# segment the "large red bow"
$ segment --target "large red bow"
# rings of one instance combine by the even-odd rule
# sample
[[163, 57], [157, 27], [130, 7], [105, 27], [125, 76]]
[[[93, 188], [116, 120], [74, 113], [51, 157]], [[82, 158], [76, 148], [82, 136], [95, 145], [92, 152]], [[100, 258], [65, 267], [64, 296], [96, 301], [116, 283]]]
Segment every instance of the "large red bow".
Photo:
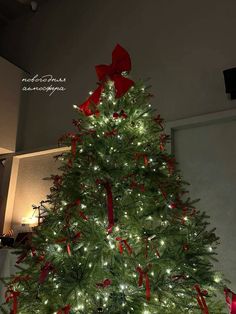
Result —
[[100, 100], [101, 94], [104, 89], [104, 84], [109, 80], [113, 80], [116, 92], [115, 97], [118, 98], [122, 97], [130, 88], [135, 82], [121, 75], [123, 71], [129, 72], [131, 69], [131, 61], [130, 57], [128, 53], [124, 48], [117, 44], [112, 53], [112, 63], [109, 65], [98, 65], [95, 67], [98, 78], [100, 83], [98, 87], [92, 94], [83, 104], [79, 106], [80, 110], [87, 116], [100, 113], [96, 108], [95, 112], [91, 109], [90, 105], [94, 105], [97, 106]]
[[[229, 307], [230, 314], [236, 314], [236, 294], [229, 289], [227, 288], [224, 289], [224, 290], [226, 301]], [[232, 298], [230, 296], [231, 294]]]

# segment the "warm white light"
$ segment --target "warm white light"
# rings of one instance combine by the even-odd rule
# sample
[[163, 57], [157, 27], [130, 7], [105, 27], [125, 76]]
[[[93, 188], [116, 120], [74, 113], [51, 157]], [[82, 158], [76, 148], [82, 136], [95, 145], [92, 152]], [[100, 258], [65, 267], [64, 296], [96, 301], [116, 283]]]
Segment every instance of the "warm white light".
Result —
[[214, 281], [217, 283], [219, 283], [221, 281], [221, 277], [219, 275], [215, 275], [214, 277]]
[[161, 240], [160, 243], [162, 246], [165, 244], [164, 240]]

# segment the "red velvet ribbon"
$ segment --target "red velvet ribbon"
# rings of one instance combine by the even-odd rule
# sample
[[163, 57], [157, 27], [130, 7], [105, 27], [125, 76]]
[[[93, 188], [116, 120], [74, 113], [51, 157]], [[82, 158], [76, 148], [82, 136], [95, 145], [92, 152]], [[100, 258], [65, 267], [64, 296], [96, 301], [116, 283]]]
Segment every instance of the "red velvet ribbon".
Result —
[[112, 283], [113, 282], [109, 279], [105, 279], [103, 282], [99, 283], [98, 283], [95, 285], [99, 288], [105, 288], [111, 285]]
[[80, 110], [87, 116], [95, 114], [99, 114], [98, 108], [94, 108], [92, 111], [90, 105], [97, 107], [99, 103], [101, 96], [102, 91], [103, 93], [105, 83], [109, 80], [113, 80], [116, 92], [115, 97], [118, 98], [122, 97], [130, 88], [130, 87], [134, 85], [133, 81], [123, 76], [122, 77], [122, 72], [127, 71], [128, 73], [131, 69], [131, 60], [129, 55], [127, 51], [118, 44], [114, 49], [112, 53], [112, 63], [109, 65], [96, 65], [96, 71], [99, 81], [99, 86], [85, 102], [79, 106]]
[[57, 175], [53, 175], [53, 177], [52, 175], [53, 183], [57, 188], [61, 186], [62, 180], [62, 176]]
[[88, 221], [88, 217], [85, 215], [83, 211], [79, 211], [79, 215], [83, 220]]
[[209, 314], [209, 312], [208, 307], [204, 298], [205, 295], [207, 295], [207, 291], [205, 290], [201, 290], [199, 285], [197, 283], [194, 287], [197, 292], [197, 301], [200, 308], [203, 314]]
[[123, 243], [127, 249], [127, 250], [130, 255], [132, 254], [132, 249], [128, 243], [127, 240], [123, 239], [120, 237], [116, 237], [116, 240], [119, 241], [119, 250], [122, 255], [123, 253]]
[[31, 279], [32, 277], [29, 275], [23, 275], [25, 276], [21, 275], [16, 275], [13, 280], [12, 282], [13, 284], [16, 283], [23, 281], [27, 281]]
[[107, 227], [108, 233], [111, 233], [114, 225], [114, 217], [113, 200], [112, 187], [110, 183], [107, 181], [103, 181], [97, 178], [96, 183], [99, 184], [103, 185], [106, 191], [107, 195], [107, 206], [108, 224], [108, 229]]
[[149, 301], [150, 301], [150, 283], [148, 275], [148, 271], [143, 271], [141, 267], [138, 266], [136, 269], [136, 270], [139, 274], [139, 279], [138, 284], [140, 288], [143, 285], [144, 281], [144, 276], [145, 278], [146, 294], [146, 300]]
[[52, 262], [46, 262], [44, 266], [41, 270], [39, 279], [39, 283], [42, 284], [44, 283], [47, 278], [50, 271], [54, 270], [54, 268], [52, 264], [50, 263]]
[[107, 137], [117, 136], [115, 135], [117, 135], [117, 131], [118, 130], [114, 129], [113, 130], [105, 132], [105, 134], [103, 134]]
[[13, 301], [12, 308], [10, 314], [17, 314], [18, 302], [18, 298], [20, 294], [20, 292], [19, 291], [15, 291], [11, 288], [7, 290], [5, 296], [6, 303], [9, 303], [12, 299]]
[[160, 143], [159, 147], [161, 151], [164, 151], [165, 150], [165, 146], [168, 136], [165, 134], [161, 134], [160, 137]]
[[19, 256], [16, 262], [16, 264], [19, 264], [24, 261], [27, 256], [30, 250], [32, 255], [32, 256], [36, 256], [36, 252], [35, 248], [31, 248], [29, 251], [25, 252]]
[[[63, 238], [59, 239], [55, 242], [58, 243], [64, 243], [62, 242], [66, 243], [67, 252], [70, 257], [71, 255], [71, 253], [70, 240], [72, 240], [66, 237]], [[81, 232], [77, 232], [74, 236], [73, 238], [73, 242], [77, 241], [81, 236]]]
[[113, 118], [116, 119], [121, 118], [126, 119], [128, 117], [124, 110], [120, 110], [122, 111], [119, 113], [117, 112], [113, 113]]
[[148, 159], [147, 154], [143, 153], [136, 153], [135, 155], [135, 159], [138, 160], [141, 158], [143, 158], [144, 162], [144, 164], [146, 167], [149, 163]]
[[139, 184], [135, 181], [133, 180], [131, 183], [130, 187], [133, 189], [137, 188], [138, 189], [143, 193], [145, 191], [145, 187], [144, 184]]
[[166, 160], [167, 164], [168, 171], [170, 175], [172, 175], [175, 169], [175, 159], [174, 157], [170, 158], [168, 157], [163, 158]]
[[160, 116], [160, 115], [159, 113], [155, 119], [154, 117], [154, 121], [159, 125], [162, 130], [164, 129], [163, 123], [164, 121]]
[[[229, 308], [229, 314], [236, 314], [236, 294], [229, 289], [227, 288], [224, 289], [225, 298]], [[231, 294], [231, 298], [230, 296]]]
[[61, 309], [59, 310], [58, 310], [57, 314], [69, 314], [70, 312], [71, 307], [69, 303], [68, 305], [67, 305]]

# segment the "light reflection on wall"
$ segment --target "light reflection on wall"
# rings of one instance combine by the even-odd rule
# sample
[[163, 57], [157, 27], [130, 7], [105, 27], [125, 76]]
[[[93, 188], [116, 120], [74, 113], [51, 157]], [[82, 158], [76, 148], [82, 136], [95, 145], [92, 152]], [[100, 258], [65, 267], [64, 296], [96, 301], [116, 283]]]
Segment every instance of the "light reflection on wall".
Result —
[[29, 221], [37, 215], [32, 208], [32, 204], [38, 205], [41, 201], [46, 199], [46, 197], [50, 192], [50, 188], [52, 185], [52, 180], [43, 180], [43, 178], [49, 177], [53, 174], [58, 174], [59, 172], [58, 168], [61, 162], [52, 157], [68, 149], [69, 148], [62, 148], [45, 151], [22, 155], [14, 157], [15, 159], [13, 163], [10, 187], [9, 191], [8, 202], [6, 210], [4, 230], [7, 230], [11, 226], [15, 232], [15, 234], [21, 230], [22, 223], [24, 224], [26, 220]]

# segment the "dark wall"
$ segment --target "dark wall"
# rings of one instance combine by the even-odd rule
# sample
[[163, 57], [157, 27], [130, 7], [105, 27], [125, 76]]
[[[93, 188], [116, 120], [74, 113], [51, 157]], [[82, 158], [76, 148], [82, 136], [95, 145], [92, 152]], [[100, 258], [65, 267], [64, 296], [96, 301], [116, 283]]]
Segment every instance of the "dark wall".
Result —
[[153, 103], [166, 120], [171, 120], [229, 109], [235, 106], [235, 101], [229, 100], [225, 94], [222, 70], [236, 65], [236, 44], [235, 37], [236, 21], [235, 17], [236, 7], [236, 0], [200, 0], [196, 1], [182, 0], [177, 1], [163, 0], [129, 0], [125, 1], [105, 0], [87, 1], [69, 0], [49, 0], [33, 17], [26, 20], [20, 20], [10, 25], [2, 32], [0, 50], [1, 54], [7, 56], [13, 61], [33, 74], [50, 74], [67, 78], [66, 92], [55, 94], [50, 97], [44, 94], [31, 92], [22, 96], [21, 115], [18, 137], [18, 150], [35, 148], [55, 144], [59, 135], [69, 129], [71, 120], [74, 115], [72, 104], [82, 102], [87, 96], [87, 92], [95, 87], [96, 78], [93, 66], [99, 63], [110, 63], [112, 49], [117, 42], [124, 46], [130, 52], [133, 62], [133, 69], [132, 74], [134, 78], [147, 78], [151, 77], [152, 91], [155, 95]]

